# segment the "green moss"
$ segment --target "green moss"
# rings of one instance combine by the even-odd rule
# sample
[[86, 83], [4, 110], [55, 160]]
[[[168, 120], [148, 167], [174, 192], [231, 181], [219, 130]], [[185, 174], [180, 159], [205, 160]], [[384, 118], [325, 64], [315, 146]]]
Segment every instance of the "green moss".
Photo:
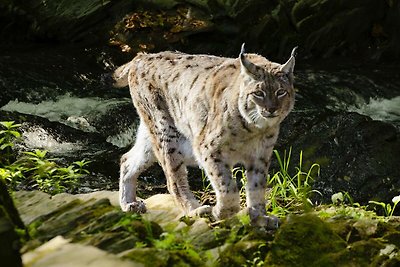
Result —
[[32, 239], [37, 238], [38, 238], [38, 233], [37, 228], [41, 226], [42, 222], [43, 221], [37, 220], [32, 223], [27, 227], [29, 235]]
[[220, 267], [229, 266], [254, 266], [258, 264], [262, 263], [265, 257], [267, 246], [265, 242], [259, 240], [257, 241], [240, 241], [233, 244], [230, 244], [224, 247], [223, 251], [220, 253], [219, 258], [215, 264], [215, 266], [222, 266]]
[[400, 232], [396, 231], [388, 233], [384, 236], [384, 239], [400, 248]]
[[191, 243], [197, 248], [202, 249], [208, 249], [215, 248], [215, 247], [223, 245], [229, 236], [231, 232], [231, 231], [227, 229], [217, 228], [212, 230], [211, 230], [194, 237]]
[[124, 254], [123, 258], [125, 259], [132, 260], [136, 262], [142, 263], [146, 266], [156, 267], [160, 267], [167, 266], [167, 263], [169, 259], [169, 252], [164, 250], [161, 250], [153, 248], [136, 248], [138, 249], [133, 249], [128, 252]]
[[[289, 216], [287, 220], [278, 231], [274, 240], [271, 245], [271, 249], [267, 255], [266, 262], [268, 266], [312, 266], [318, 260], [327, 255], [341, 251], [346, 247], [345, 241], [332, 231], [330, 227], [315, 215], [309, 214], [299, 215], [295, 215]], [[333, 266], [333, 263], [326, 262], [326, 266]]]
[[380, 251], [385, 247], [381, 241], [377, 239], [371, 239], [369, 240], [363, 240], [355, 242], [347, 247], [347, 248], [337, 253], [332, 253], [323, 257], [315, 262], [316, 266], [383, 266], [382, 264], [387, 260], [384, 255], [380, 255]]
[[174, 250], [170, 251], [153, 248], [136, 248], [138, 249], [133, 249], [124, 255], [123, 258], [133, 260], [142, 263], [146, 266], [153, 267], [176, 266], [194, 266], [192, 267], [200, 266], [204, 266], [203, 260], [199, 256], [198, 254], [193, 251], [189, 250]]
[[198, 254], [198, 253], [193, 250], [177, 250], [173, 251], [170, 251], [170, 257], [167, 266], [187, 266], [189, 267], [204, 266], [203, 260], [202, 260]]

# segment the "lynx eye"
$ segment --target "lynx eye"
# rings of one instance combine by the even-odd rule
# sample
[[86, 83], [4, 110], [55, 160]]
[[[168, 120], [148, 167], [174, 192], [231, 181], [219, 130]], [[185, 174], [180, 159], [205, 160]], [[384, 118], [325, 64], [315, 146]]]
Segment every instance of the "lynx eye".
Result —
[[259, 98], [264, 98], [265, 97], [265, 93], [262, 91], [255, 91], [257, 92], [253, 92], [252, 95], [255, 97], [261, 99]]
[[286, 90], [280, 89], [275, 92], [275, 93], [278, 98], [281, 98], [287, 95], [288, 92]]

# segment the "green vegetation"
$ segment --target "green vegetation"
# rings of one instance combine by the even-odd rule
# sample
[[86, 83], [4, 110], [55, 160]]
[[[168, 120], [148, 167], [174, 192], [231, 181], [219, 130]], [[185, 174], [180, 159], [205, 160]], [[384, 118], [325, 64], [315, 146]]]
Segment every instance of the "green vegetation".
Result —
[[[316, 193], [321, 194], [317, 191], [312, 189], [311, 185], [314, 178], [311, 176], [315, 175], [319, 176], [320, 172], [320, 168], [318, 164], [314, 164], [306, 171], [304, 171], [302, 163], [303, 159], [303, 153], [300, 152], [298, 167], [292, 168], [291, 164], [291, 155], [292, 151], [290, 147], [289, 152], [284, 151], [283, 159], [276, 149], [274, 153], [280, 168], [275, 174], [268, 177], [268, 184], [272, 187], [269, 196], [271, 213], [277, 215], [283, 216], [290, 212], [300, 211], [308, 209], [312, 204], [310, 199], [312, 195]], [[294, 169], [294, 174], [290, 174], [292, 169]]]
[[13, 121], [3, 121], [5, 122], [0, 122], [0, 151], [2, 156], [0, 158], [0, 164], [9, 164], [10, 162], [13, 158], [14, 157], [13, 152], [14, 143], [21, 135], [16, 129], [21, 126], [19, 125], [21, 124], [16, 124], [15, 125]]
[[[303, 154], [301, 151], [300, 153], [298, 166], [292, 167], [291, 158], [292, 151], [291, 148], [288, 152], [284, 151], [283, 158], [276, 149], [273, 151], [279, 166], [279, 170], [266, 178], [269, 186], [268, 194], [267, 198], [270, 202], [266, 205], [270, 213], [282, 217], [293, 212], [303, 212], [308, 209], [313, 205], [311, 200], [312, 194], [321, 194], [317, 191], [312, 189], [312, 183], [315, 176], [319, 176], [320, 172], [320, 168], [318, 164], [313, 164], [305, 171], [302, 163], [303, 161]], [[202, 203], [213, 203], [214, 194], [213, 194], [211, 185], [203, 171], [202, 179], [203, 187], [200, 191], [196, 192], [200, 198]], [[247, 182], [247, 179], [245, 171], [243, 167], [237, 167], [232, 169], [232, 175], [238, 182], [241, 185], [240, 192], [243, 208], [245, 205], [245, 186]]]
[[370, 204], [374, 204], [378, 206], [381, 206], [383, 209], [385, 216], [387, 216], [389, 220], [393, 215], [394, 211], [397, 205], [400, 201], [400, 195], [398, 196], [396, 196], [392, 199], [393, 205], [392, 207], [390, 203], [379, 202], [375, 201], [369, 201]]
[[43, 150], [38, 150], [23, 152], [17, 157], [14, 150], [15, 144], [22, 135], [17, 131], [21, 124], [16, 124], [12, 121], [6, 122], [0, 122], [0, 126], [4, 129], [0, 131], [0, 151], [2, 155], [0, 159], [0, 178], [3, 179], [11, 190], [15, 190], [21, 185], [28, 188], [40, 190], [51, 194], [55, 194], [73, 190], [79, 185], [79, 181], [82, 176], [90, 172], [85, 168], [90, 162], [85, 160], [77, 161], [66, 167], [60, 166], [55, 159], [47, 157], [47, 151]]

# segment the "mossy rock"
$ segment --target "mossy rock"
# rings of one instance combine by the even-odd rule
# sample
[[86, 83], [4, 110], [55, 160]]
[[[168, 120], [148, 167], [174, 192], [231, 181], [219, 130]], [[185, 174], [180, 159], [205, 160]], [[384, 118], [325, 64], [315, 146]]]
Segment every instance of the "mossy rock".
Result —
[[214, 266], [222, 266], [220, 267], [229, 266], [253, 266], [261, 263], [265, 256], [267, 248], [267, 244], [261, 240], [257, 241], [241, 241], [223, 246], [219, 254], [218, 258], [214, 264]]
[[385, 235], [384, 238], [384, 239], [400, 248], [400, 232], [396, 231], [392, 232], [390, 232]]
[[314, 263], [318, 266], [387, 266], [382, 264], [387, 260], [385, 254], [380, 255], [380, 251], [386, 247], [380, 240], [376, 239], [371, 239], [369, 240], [364, 240], [358, 241], [353, 243], [343, 250], [337, 253], [332, 253], [324, 257], [323, 257]]
[[191, 243], [196, 247], [199, 248], [204, 249], [208, 249], [215, 248], [215, 247], [223, 245], [225, 242], [231, 231], [227, 229], [223, 229], [217, 228], [210, 231], [207, 231], [199, 235], [194, 237]]
[[[70, 234], [75, 232], [75, 229], [83, 227], [93, 220], [94, 220], [103, 213], [105, 213], [113, 208], [110, 204], [109, 199], [103, 199], [96, 201], [89, 201], [86, 203], [82, 203], [78, 199], [68, 204], [67, 203], [68, 209], [64, 206], [60, 207], [51, 218], [46, 218], [41, 225], [37, 225], [36, 230], [36, 236], [43, 241], [48, 240], [58, 235], [64, 235], [71, 236]], [[70, 208], [71, 203], [75, 203], [74, 207]]]
[[[322, 258], [326, 257], [328, 260], [330, 254], [339, 252], [346, 248], [346, 242], [335, 233], [332, 230], [329, 225], [316, 216], [311, 214], [306, 214], [302, 215], [290, 215], [278, 231], [269, 251], [266, 258], [266, 262], [271, 266], [315, 266], [314, 263]], [[325, 266], [329, 266], [328, 262]]]
[[205, 266], [202, 260], [195, 251], [187, 250], [171, 250], [171, 251], [154, 248], [137, 248], [126, 252], [122, 253], [122, 258], [131, 260], [142, 263], [146, 266], [153, 267], [176, 266]]
[[[95, 246], [109, 252], [116, 253], [133, 248], [137, 242], [145, 242], [150, 238], [159, 238], [163, 230], [157, 223], [148, 221], [144, 219], [140, 215], [136, 214], [125, 213], [111, 205], [109, 198], [91, 198], [89, 193], [88, 197], [79, 195], [75, 196], [67, 194], [61, 194], [51, 198], [46, 194], [36, 191], [33, 192], [21, 192], [17, 194], [23, 217], [27, 221], [31, 223], [28, 226], [29, 231], [34, 240], [29, 241], [26, 247], [28, 250], [34, 248], [51, 239], [59, 235], [69, 238], [73, 242], [83, 243], [82, 244]], [[46, 206], [50, 209], [45, 210]]]

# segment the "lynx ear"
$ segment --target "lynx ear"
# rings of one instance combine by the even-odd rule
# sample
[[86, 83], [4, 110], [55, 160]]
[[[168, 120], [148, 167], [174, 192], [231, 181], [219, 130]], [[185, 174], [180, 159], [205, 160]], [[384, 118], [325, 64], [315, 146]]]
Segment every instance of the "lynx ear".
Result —
[[257, 71], [258, 67], [247, 59], [244, 53], [245, 53], [245, 48], [244, 50], [245, 43], [243, 43], [241, 49], [241, 51], [239, 57], [241, 65], [241, 70], [245, 73], [254, 78], [256, 77], [258, 72]]
[[295, 58], [297, 54], [297, 48], [299, 47], [294, 47], [291, 53], [291, 57], [289, 59], [285, 64], [281, 65], [281, 71], [287, 74], [293, 73], [294, 68], [295, 64]]

